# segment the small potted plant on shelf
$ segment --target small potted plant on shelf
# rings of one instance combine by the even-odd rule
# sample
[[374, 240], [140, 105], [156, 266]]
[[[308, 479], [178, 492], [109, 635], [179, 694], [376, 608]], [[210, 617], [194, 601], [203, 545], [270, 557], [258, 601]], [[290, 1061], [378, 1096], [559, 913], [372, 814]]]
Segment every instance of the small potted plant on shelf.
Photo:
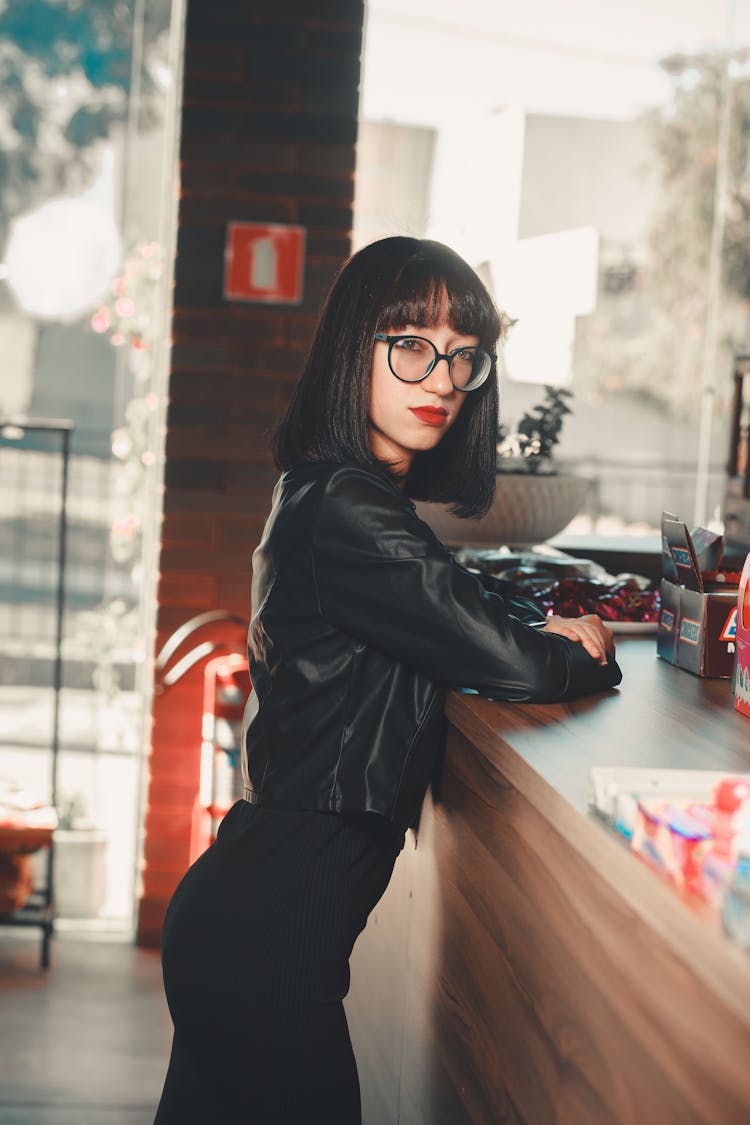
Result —
[[543, 472], [552, 473], [556, 471], [551, 461], [555, 445], [559, 442], [564, 419], [572, 411], [567, 401], [572, 398], [572, 391], [547, 385], [544, 400], [521, 418], [515, 430], [511, 431], [501, 423], [498, 427], [497, 440], [497, 473], [522, 471], [533, 473]]
[[590, 485], [586, 478], [557, 470], [553, 457], [554, 449], [559, 441], [565, 416], [572, 412], [568, 404], [573, 394], [566, 389], [546, 386], [544, 399], [523, 416], [514, 430], [499, 423], [497, 439], [497, 486], [495, 499], [489, 513], [480, 520], [459, 518], [451, 514], [444, 505], [422, 503], [417, 505], [419, 513], [433, 528], [436, 534], [447, 543], [519, 546], [542, 543], [561, 531], [582, 508]]

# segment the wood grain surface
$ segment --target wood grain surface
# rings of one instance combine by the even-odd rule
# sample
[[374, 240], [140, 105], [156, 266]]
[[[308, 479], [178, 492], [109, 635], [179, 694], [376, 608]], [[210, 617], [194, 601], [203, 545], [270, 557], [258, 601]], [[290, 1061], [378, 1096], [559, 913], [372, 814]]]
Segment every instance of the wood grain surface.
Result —
[[452, 693], [448, 702], [449, 741], [437, 792], [425, 800], [416, 839], [410, 832], [389, 888], [355, 947], [347, 1009], [360, 1071], [364, 1125], [493, 1125], [498, 1122], [667, 1125], [731, 1125], [750, 1122], [750, 960], [709, 921], [694, 912], [586, 811], [586, 780], [590, 765], [645, 765], [750, 771], [750, 723], [733, 713], [727, 681], [702, 681], [655, 659], [653, 640], [629, 639], [618, 646], [624, 677], [620, 691], [563, 705], [507, 705]]

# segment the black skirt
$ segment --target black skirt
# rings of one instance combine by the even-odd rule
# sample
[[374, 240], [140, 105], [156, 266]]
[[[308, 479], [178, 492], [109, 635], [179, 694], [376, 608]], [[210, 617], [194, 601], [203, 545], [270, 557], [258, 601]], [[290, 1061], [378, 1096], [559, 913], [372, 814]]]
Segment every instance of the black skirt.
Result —
[[355, 940], [386, 887], [405, 834], [381, 815], [360, 812], [338, 815], [314, 811], [269, 809], [239, 801], [222, 821], [216, 843], [190, 868], [175, 892], [165, 917], [162, 954], [165, 988], [174, 1026], [173, 1052], [154, 1125], [289, 1125], [324, 1122], [328, 1125], [358, 1125], [361, 1115], [358, 1077], [342, 1001], [349, 988], [349, 958]]

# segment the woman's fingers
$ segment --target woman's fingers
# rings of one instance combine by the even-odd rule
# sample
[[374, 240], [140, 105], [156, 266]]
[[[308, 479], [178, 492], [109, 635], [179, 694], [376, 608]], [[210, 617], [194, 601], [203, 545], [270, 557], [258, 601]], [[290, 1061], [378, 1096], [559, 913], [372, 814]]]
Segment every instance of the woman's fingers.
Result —
[[612, 633], [602, 622], [598, 615], [584, 615], [578, 622], [587, 629], [587, 634], [595, 644], [602, 646], [605, 654], [608, 652], [614, 652], [614, 638]]
[[606, 628], [599, 617], [594, 614], [588, 614], [578, 618], [565, 618], [554, 615], [549, 618], [545, 630], [564, 636], [582, 645], [589, 654], [602, 665], [607, 663], [607, 654], [614, 651], [614, 639], [611, 631]]

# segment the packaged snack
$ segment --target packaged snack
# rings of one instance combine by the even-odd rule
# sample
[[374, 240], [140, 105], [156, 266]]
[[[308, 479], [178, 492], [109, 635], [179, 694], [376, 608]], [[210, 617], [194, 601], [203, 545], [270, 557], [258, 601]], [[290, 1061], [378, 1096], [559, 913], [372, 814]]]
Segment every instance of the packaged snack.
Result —
[[745, 561], [739, 587], [735, 621], [735, 634], [736, 654], [733, 683], [734, 709], [750, 718], [750, 552]]
[[660, 657], [699, 676], [725, 678], [732, 677], [734, 663], [736, 611], [740, 576], [736, 571], [720, 567], [724, 542], [721, 536], [704, 528], [697, 528], [690, 534], [685, 524], [669, 513], [662, 513], [662, 556], [661, 607], [657, 636], [657, 652]]

